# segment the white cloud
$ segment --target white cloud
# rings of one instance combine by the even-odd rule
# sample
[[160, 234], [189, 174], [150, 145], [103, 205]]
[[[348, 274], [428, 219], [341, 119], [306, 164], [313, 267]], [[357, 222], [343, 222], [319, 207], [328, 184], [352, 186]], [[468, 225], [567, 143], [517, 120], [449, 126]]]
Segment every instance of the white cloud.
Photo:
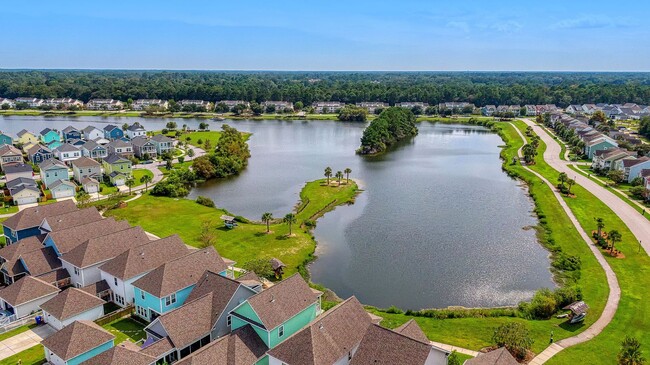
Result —
[[511, 33], [515, 33], [522, 29], [523, 25], [521, 23], [511, 20], [507, 20], [509, 21], [506, 21], [495, 23], [490, 26], [490, 28], [500, 32]]
[[467, 22], [459, 21], [451, 21], [445, 25], [449, 28], [460, 30], [466, 33], [470, 33], [470, 27], [468, 23]]
[[619, 19], [600, 15], [586, 15], [579, 17], [561, 20], [555, 23], [550, 26], [551, 29], [584, 29], [611, 28], [629, 27], [634, 25], [631, 21], [618, 18]]

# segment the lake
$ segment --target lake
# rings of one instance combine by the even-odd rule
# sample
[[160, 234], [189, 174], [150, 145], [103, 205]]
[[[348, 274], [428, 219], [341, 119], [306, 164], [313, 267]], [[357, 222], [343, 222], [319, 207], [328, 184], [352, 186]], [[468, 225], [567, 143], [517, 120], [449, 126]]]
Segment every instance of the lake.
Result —
[[[305, 182], [322, 178], [325, 166], [331, 166], [334, 171], [352, 168], [351, 177], [358, 180], [364, 190], [353, 205], [340, 207], [320, 219], [314, 233], [318, 242], [317, 259], [310, 267], [313, 281], [324, 285], [344, 298], [354, 294], [364, 303], [381, 307], [393, 306], [415, 309], [460, 305], [469, 307], [511, 305], [530, 298], [539, 287], [553, 287], [548, 252], [538, 244], [532, 226], [537, 225], [532, 203], [521, 183], [508, 177], [501, 169], [499, 155], [502, 139], [482, 127], [420, 123], [418, 136], [380, 157], [365, 157], [354, 154], [365, 125], [327, 121], [227, 121], [234, 127], [253, 134], [249, 141], [252, 156], [247, 169], [238, 176], [222, 180], [214, 180], [192, 190], [190, 199], [200, 195], [209, 196], [220, 206], [234, 213], [258, 220], [265, 210], [279, 217], [291, 211], [298, 201], [299, 193]], [[45, 127], [61, 129], [70, 124], [77, 126], [132, 123], [137, 120], [148, 129], [162, 129], [170, 119], [81, 117], [76, 118], [0, 117], [0, 130], [13, 135], [23, 128], [36, 132]], [[202, 120], [176, 119], [177, 124], [196, 128]], [[222, 122], [210, 122], [212, 129], [217, 129]]]

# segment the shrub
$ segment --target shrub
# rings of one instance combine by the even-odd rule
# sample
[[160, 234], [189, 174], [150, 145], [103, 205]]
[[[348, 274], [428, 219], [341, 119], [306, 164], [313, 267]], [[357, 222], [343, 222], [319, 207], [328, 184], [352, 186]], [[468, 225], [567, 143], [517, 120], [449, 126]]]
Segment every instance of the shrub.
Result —
[[630, 188], [629, 191], [632, 195], [634, 197], [638, 199], [643, 199], [645, 191], [645, 188], [642, 186], [634, 186]]
[[246, 218], [242, 216], [238, 215], [236, 216], [235, 217], [235, 221], [242, 223], [250, 223], [250, 221]]
[[568, 271], [576, 271], [581, 269], [581, 261], [580, 257], [576, 256], [571, 256], [563, 254], [560, 254], [556, 260], [552, 264], [552, 266], [558, 269]]
[[554, 294], [556, 299], [557, 305], [558, 310], [568, 305], [577, 301], [582, 300], [582, 293], [580, 287], [573, 287], [565, 286], [567, 287], [562, 287], [555, 290]]
[[394, 306], [391, 306], [387, 309], [385, 311], [386, 313], [397, 314], [403, 314], [404, 312], [399, 308], [393, 305]]
[[255, 272], [258, 276], [266, 278], [271, 279], [275, 278], [275, 273], [272, 268], [269, 258], [260, 258], [262, 259], [257, 259], [246, 262], [241, 267], [246, 270]]
[[525, 324], [510, 322], [502, 325], [495, 329], [492, 339], [498, 347], [506, 347], [512, 355], [521, 360], [526, 358], [527, 352], [535, 341], [530, 337], [528, 328]]
[[196, 199], [196, 202], [201, 205], [208, 207], [215, 207], [215, 205], [213, 201], [210, 198], [202, 196], [198, 196]]
[[636, 177], [631, 181], [631, 185], [637, 187], [635, 186], [639, 186], [643, 185], [643, 178], [639, 176], [640, 177]]
[[523, 303], [519, 306], [527, 317], [533, 319], [548, 319], [557, 311], [558, 305], [555, 295], [550, 289], [542, 288], [537, 291], [529, 303]]
[[303, 222], [306, 227], [311, 228], [315, 227], [316, 226], [316, 222], [312, 220], [310, 220], [308, 219]]

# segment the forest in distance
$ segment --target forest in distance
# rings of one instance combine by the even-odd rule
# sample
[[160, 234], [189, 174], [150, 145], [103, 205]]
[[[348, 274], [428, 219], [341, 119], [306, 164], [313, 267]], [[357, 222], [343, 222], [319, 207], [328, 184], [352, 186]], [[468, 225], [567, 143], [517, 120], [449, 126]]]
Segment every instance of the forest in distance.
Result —
[[650, 104], [650, 73], [510, 72], [335, 72], [225, 71], [155, 71], [101, 70], [0, 70], [0, 97], [12, 98], [21, 97], [55, 98], [68, 96], [85, 102], [93, 98], [110, 98], [124, 101], [146, 98], [182, 100], [188, 99], [212, 101], [225, 100], [263, 101], [278, 100], [310, 104], [316, 101], [338, 101], [349, 103], [376, 101], [391, 103], [410, 101], [419, 101], [431, 104], [453, 101], [467, 101], [479, 106], [491, 104], [499, 105], [552, 104], [562, 107], [572, 104], [595, 103], [625, 103]]

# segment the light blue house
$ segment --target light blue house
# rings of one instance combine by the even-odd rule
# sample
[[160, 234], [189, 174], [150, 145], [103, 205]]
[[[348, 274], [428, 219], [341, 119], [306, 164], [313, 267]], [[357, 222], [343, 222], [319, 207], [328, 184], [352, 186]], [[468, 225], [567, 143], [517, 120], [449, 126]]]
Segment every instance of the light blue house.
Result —
[[48, 128], [44, 128], [40, 133], [39, 137], [42, 143], [47, 146], [51, 149], [54, 149], [58, 147], [62, 144], [62, 138], [58, 131]]
[[585, 143], [585, 155], [587, 155], [589, 159], [593, 159], [594, 155], [595, 155], [596, 151], [612, 149], [618, 147], [618, 143], [610, 137], [603, 135], [597, 135], [589, 138]]
[[56, 181], [61, 180], [69, 180], [68, 167], [64, 163], [57, 159], [52, 158], [43, 162], [39, 166], [41, 179], [45, 185], [48, 190]]
[[103, 128], [104, 134], [104, 138], [111, 140], [118, 139], [120, 139], [124, 137], [124, 133], [122, 129], [117, 126], [110, 124]]
[[8, 135], [0, 132], [0, 146], [5, 145], [12, 145], [13, 141], [11, 137]]
[[114, 347], [114, 342], [115, 336], [98, 325], [91, 321], [81, 320], [83, 321], [76, 321], [51, 335], [41, 342], [44, 348], [45, 357], [49, 363], [56, 365], [78, 365]]
[[272, 348], [303, 328], [320, 314], [321, 310], [320, 302], [322, 293], [311, 289], [300, 275], [296, 274], [287, 279], [249, 298], [236, 307], [231, 313], [231, 326], [232, 330], [248, 325], [252, 326], [254, 330], [267, 347]]
[[206, 270], [225, 276], [229, 275], [228, 265], [212, 246], [170, 261], [158, 267], [132, 283], [136, 309], [136, 314], [147, 321], [151, 321], [163, 314], [183, 305], [194, 287]]

